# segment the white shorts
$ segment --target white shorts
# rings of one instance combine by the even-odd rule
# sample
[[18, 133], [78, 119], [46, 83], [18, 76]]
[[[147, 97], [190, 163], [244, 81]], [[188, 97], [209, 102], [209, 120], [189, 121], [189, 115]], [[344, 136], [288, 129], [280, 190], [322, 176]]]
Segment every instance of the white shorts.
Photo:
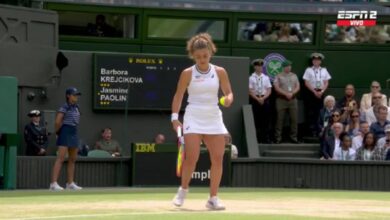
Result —
[[218, 106], [219, 105], [211, 106], [198, 106], [193, 104], [189, 104], [186, 108], [184, 116], [183, 125], [183, 133], [186, 134], [192, 133], [199, 134], [214, 134], [212, 135], [221, 134], [227, 134], [228, 132], [223, 122], [222, 113]]

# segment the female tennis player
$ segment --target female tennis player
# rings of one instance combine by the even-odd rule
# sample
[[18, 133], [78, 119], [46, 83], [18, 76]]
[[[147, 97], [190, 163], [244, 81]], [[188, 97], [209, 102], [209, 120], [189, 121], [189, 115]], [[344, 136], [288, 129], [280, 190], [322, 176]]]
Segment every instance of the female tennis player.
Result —
[[50, 186], [50, 190], [55, 191], [60, 191], [64, 189], [57, 183], [58, 177], [64, 160], [67, 153], [68, 155], [67, 180], [66, 189], [73, 190], [81, 190], [82, 188], [77, 185], [74, 181], [75, 160], [76, 161], [79, 143], [79, 139], [77, 129], [79, 123], [80, 115], [79, 108], [77, 104], [78, 98], [81, 94], [76, 88], [72, 87], [67, 89], [65, 94], [66, 98], [66, 103], [60, 107], [57, 113], [55, 121], [55, 127], [57, 135], [58, 135], [57, 140], [58, 152], [56, 161], [53, 168], [52, 179]]
[[[216, 51], [216, 47], [212, 40], [210, 35], [206, 33], [202, 33], [191, 38], [187, 43], [187, 50], [190, 57], [195, 61], [195, 65], [185, 69], [181, 74], [173, 100], [172, 105], [172, 113], [171, 120], [175, 132], [180, 125], [183, 129], [185, 144], [185, 158], [183, 163], [181, 179], [181, 184], [176, 195], [173, 200], [174, 205], [181, 207], [188, 191], [190, 181], [200, 153], [200, 145], [202, 140], [206, 145], [209, 152], [211, 163], [210, 196], [206, 204], [206, 207], [213, 210], [224, 210], [225, 208], [218, 199], [217, 195], [222, 175], [222, 165], [225, 146], [224, 135], [228, 133], [222, 118], [222, 113], [218, 106], [218, 92], [220, 86], [225, 98], [224, 106], [229, 107], [233, 101], [233, 95], [227, 72], [224, 68], [211, 64], [210, 59]], [[184, 94], [187, 90], [188, 94], [188, 104], [185, 110], [183, 125], [181, 123], [178, 116]]]

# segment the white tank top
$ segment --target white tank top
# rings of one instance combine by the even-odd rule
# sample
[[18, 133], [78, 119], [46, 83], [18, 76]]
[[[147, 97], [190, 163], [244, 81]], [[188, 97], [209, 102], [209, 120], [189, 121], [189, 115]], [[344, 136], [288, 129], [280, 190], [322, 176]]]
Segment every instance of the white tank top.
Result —
[[192, 105], [203, 105], [214, 106], [218, 105], [219, 78], [218, 77], [215, 66], [210, 63], [209, 65], [210, 67], [208, 73], [200, 73], [195, 64], [191, 67], [192, 71], [192, 77], [189, 85], [187, 89], [188, 93], [188, 103]]

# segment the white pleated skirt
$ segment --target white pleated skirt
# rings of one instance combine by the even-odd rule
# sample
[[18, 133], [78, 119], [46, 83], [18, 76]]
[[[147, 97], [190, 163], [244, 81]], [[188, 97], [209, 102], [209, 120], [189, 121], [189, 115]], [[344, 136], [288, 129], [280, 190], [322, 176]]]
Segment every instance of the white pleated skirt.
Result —
[[223, 122], [222, 112], [217, 105], [213, 106], [205, 105], [199, 106], [201, 105], [188, 104], [185, 111], [183, 122], [183, 133], [186, 134], [192, 133], [197, 134], [207, 134], [214, 135], [223, 134], [227, 134], [228, 132]]

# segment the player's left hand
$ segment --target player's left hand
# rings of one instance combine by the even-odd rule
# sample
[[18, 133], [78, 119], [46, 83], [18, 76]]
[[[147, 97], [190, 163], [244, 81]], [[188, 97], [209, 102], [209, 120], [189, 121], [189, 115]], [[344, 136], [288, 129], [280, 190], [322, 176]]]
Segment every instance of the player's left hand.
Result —
[[232, 102], [233, 102], [232, 98], [231, 98], [228, 96], [226, 96], [225, 99], [224, 107], [228, 107], [231, 106]]

